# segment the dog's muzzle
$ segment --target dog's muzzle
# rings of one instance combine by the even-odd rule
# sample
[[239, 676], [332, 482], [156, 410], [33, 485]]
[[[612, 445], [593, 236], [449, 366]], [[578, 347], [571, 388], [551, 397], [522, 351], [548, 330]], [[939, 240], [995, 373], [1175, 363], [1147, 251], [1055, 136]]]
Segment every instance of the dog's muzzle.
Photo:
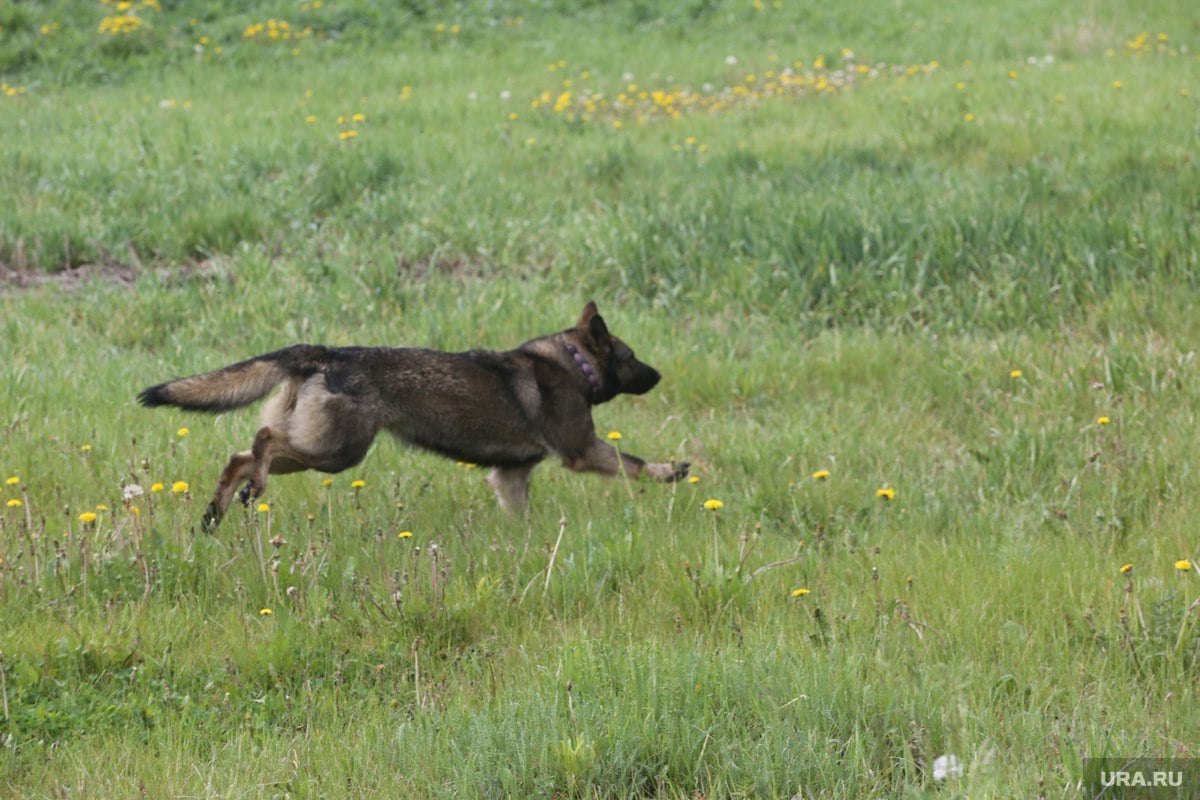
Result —
[[650, 367], [644, 367], [636, 372], [622, 387], [622, 391], [629, 394], [638, 395], [644, 394], [654, 388], [661, 379], [661, 374], [656, 370]]

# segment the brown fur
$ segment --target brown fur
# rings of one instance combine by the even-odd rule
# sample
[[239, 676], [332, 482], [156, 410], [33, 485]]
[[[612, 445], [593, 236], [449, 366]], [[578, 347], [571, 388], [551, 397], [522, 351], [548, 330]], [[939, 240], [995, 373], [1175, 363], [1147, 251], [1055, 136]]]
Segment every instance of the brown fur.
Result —
[[138, 395], [143, 406], [167, 405], [214, 412], [242, 407], [283, 386], [264, 406], [261, 425], [250, 449], [231, 456], [201, 523], [206, 530], [218, 525], [242, 483], [244, 501], [264, 493], [269, 474], [283, 474], [310, 469], [336, 474], [361, 462], [381, 428], [409, 443], [458, 460], [493, 467], [487, 479], [501, 506], [518, 512], [526, 509], [532, 469], [549, 455], [558, 456], [567, 468], [577, 471], [674, 481], [687, 475], [688, 463], [651, 463], [619, 451], [595, 435], [590, 407], [624, 393], [643, 394], [659, 382], [660, 373], [637, 359], [631, 349], [608, 330], [594, 303], [588, 303], [575, 327], [528, 341], [515, 350], [452, 353], [416, 348], [378, 348], [295, 345], [210, 372], [150, 387]]

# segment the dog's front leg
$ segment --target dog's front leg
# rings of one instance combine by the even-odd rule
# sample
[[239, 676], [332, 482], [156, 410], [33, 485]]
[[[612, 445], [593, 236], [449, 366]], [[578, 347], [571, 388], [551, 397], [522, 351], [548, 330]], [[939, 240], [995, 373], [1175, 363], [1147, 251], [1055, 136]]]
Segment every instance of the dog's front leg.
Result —
[[691, 462], [654, 462], [645, 464], [644, 469], [645, 473], [651, 477], [662, 482], [673, 482], [681, 480], [688, 476]]
[[690, 465], [688, 462], [671, 463], [667, 462], [648, 462], [634, 455], [622, 452], [598, 438], [594, 438], [580, 455], [572, 457], [564, 455], [563, 462], [567, 468], [581, 472], [595, 472], [606, 475], [613, 476], [623, 473], [632, 478], [638, 478], [645, 474], [654, 479], [665, 482], [677, 481], [687, 476]]

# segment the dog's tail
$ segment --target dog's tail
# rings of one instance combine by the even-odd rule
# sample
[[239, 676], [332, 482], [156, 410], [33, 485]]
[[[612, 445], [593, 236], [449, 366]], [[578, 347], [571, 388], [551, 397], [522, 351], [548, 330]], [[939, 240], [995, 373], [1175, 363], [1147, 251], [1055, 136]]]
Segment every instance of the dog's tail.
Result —
[[138, 400], [143, 406], [152, 407], [168, 405], [191, 410], [218, 412], [240, 408], [260, 399], [285, 380], [294, 377], [305, 377], [314, 373], [317, 368], [315, 363], [325, 348], [312, 345], [296, 345], [262, 355], [210, 372], [178, 379], [147, 388], [138, 395]]

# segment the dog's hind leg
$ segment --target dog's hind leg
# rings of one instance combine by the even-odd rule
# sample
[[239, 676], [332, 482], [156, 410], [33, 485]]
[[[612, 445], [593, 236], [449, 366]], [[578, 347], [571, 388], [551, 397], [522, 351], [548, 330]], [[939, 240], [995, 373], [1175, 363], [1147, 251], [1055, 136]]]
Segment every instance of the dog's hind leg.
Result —
[[527, 510], [531, 477], [533, 466], [524, 467], [498, 467], [491, 470], [486, 479], [493, 491], [500, 506], [507, 511], [515, 513], [523, 513]]
[[244, 482], [250, 480], [255, 468], [253, 451], [242, 451], [233, 455], [220, 476], [216, 490], [201, 519], [201, 531], [210, 532], [218, 525], [231, 504], [238, 487]]
[[243, 503], [260, 496], [266, 491], [268, 474], [283, 474], [305, 470], [309, 467], [303, 462], [303, 456], [292, 447], [286, 433], [265, 425], [257, 433], [251, 450], [234, 454], [220, 477], [216, 491], [201, 520], [201, 530], [210, 531], [220, 522], [230, 506], [239, 486], [247, 483], [241, 494]]
[[305, 456], [297, 451], [292, 445], [287, 433], [278, 428], [263, 426], [257, 433], [251, 450], [254, 468], [250, 477], [249, 496], [255, 498], [260, 496], [266, 491], [268, 474], [286, 474], [305, 470], [309, 468]]

